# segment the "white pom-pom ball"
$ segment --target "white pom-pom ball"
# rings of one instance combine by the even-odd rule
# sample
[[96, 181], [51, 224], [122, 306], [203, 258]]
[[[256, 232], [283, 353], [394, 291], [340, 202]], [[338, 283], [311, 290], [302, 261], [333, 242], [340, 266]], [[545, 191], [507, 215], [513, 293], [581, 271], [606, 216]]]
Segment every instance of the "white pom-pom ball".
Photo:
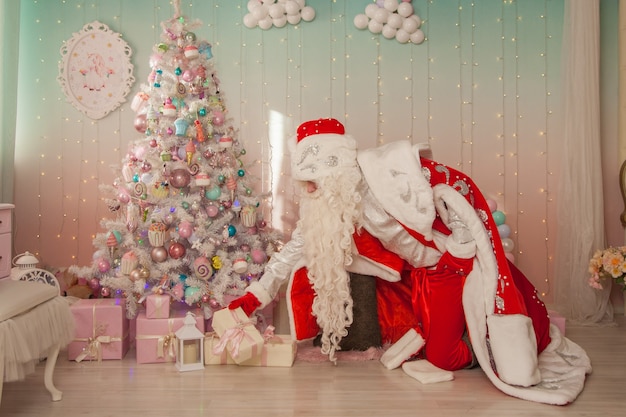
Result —
[[275, 19], [281, 17], [285, 15], [285, 8], [283, 4], [276, 3], [269, 6], [269, 15], [273, 18]]
[[412, 43], [417, 44], [421, 44], [425, 39], [425, 35], [423, 31], [419, 29], [410, 35], [410, 39]]
[[381, 33], [381, 32], [383, 28], [383, 24], [377, 21], [372, 19], [373, 20], [370, 20], [368, 24], [368, 28], [372, 33], [377, 34]]
[[395, 12], [398, 8], [399, 4], [398, 0], [384, 0], [384, 2], [383, 4], [385, 9], [391, 12]]
[[402, 25], [404, 20], [402, 17], [395, 13], [390, 13], [386, 24], [396, 29], [398, 29], [403, 26]]
[[397, 29], [394, 28], [389, 26], [390, 25], [384, 25], [382, 31], [382, 35], [387, 39], [393, 39], [396, 35]]
[[367, 28], [369, 20], [369, 18], [364, 14], [357, 14], [354, 19], [354, 23], [355, 27], [362, 30]]
[[422, 24], [422, 20], [418, 15], [414, 14], [409, 17], [409, 18], [415, 20], [417, 24], [418, 28], [420, 28]]
[[272, 17], [268, 16], [258, 21], [258, 25], [261, 29], [266, 30], [270, 29], [272, 27], [273, 23]]
[[257, 19], [250, 13], [249, 13], [244, 16], [243, 21], [244, 25], [248, 28], [252, 28], [256, 27], [258, 23], [258, 19]]
[[412, 4], [410, 3], [402, 2], [398, 7], [397, 12], [400, 16], [404, 17], [408, 17], [412, 15], [414, 10]]
[[410, 34], [408, 33], [403, 29], [399, 29], [398, 31], [397, 29], [396, 35], [395, 37], [398, 42], [403, 44], [408, 42], [410, 38]]
[[295, 0], [295, 1], [298, 5], [300, 9], [304, 8], [306, 4], [306, 0]]
[[376, 12], [374, 16], [374, 20], [375, 20], [382, 24], [386, 23], [388, 19], [390, 13], [386, 10], [382, 8], [381, 8], [376, 11]]
[[300, 7], [296, 1], [294, 0], [288, 0], [285, 4], [285, 12], [289, 15], [299, 15], [300, 13]]
[[365, 7], [365, 14], [371, 19], [373, 19], [375, 14], [379, 9], [379, 8], [376, 4], [372, 3]]
[[283, 16], [276, 18], [273, 19], [273, 25], [276, 27], [280, 28], [284, 27], [287, 23], [287, 17], [288, 16], [284, 15]]
[[264, 5], [254, 8], [251, 12], [252, 14], [259, 22], [268, 16], [269, 12], [269, 8]]
[[297, 15], [287, 15], [287, 22], [293, 25], [297, 25], [301, 20], [301, 18], [300, 14], [295, 14]]
[[251, 12], [256, 8], [261, 6], [263, 4], [258, 0], [250, 0], [247, 5], [247, 8], [249, 12]]
[[312, 21], [315, 17], [315, 11], [312, 7], [308, 6], [306, 6], [302, 8], [301, 13], [302, 19], [308, 22]]
[[410, 34], [415, 32], [419, 27], [415, 19], [410, 18], [404, 19], [402, 25], [402, 29]]

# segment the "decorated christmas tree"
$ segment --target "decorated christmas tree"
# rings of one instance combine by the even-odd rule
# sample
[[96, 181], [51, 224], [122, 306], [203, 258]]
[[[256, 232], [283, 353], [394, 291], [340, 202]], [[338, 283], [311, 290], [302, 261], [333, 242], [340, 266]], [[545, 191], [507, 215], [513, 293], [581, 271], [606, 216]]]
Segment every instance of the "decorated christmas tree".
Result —
[[94, 239], [95, 252], [92, 265], [85, 267], [72, 266], [72, 272], [88, 279], [99, 297], [125, 297], [129, 315], [134, 316], [140, 303], [150, 294], [170, 294], [174, 301], [202, 307], [209, 318], [214, 310], [227, 305], [226, 295], [239, 296], [250, 282], [259, 278], [268, 259], [280, 244], [277, 234], [268, 228], [261, 215], [263, 196], [254, 194], [254, 181], [244, 165], [245, 149], [229, 116], [212, 61], [211, 44], [197, 38], [193, 30], [202, 24], [198, 21], [188, 21], [177, 8], [175, 15], [162, 23], [160, 42], [154, 46], [150, 61], [151, 72], [130, 105], [136, 113], [135, 128], [141, 134], [130, 145], [118, 177], [112, 185], [101, 185], [102, 192], [110, 196], [105, 200], [115, 218], [102, 221], [103, 232]]

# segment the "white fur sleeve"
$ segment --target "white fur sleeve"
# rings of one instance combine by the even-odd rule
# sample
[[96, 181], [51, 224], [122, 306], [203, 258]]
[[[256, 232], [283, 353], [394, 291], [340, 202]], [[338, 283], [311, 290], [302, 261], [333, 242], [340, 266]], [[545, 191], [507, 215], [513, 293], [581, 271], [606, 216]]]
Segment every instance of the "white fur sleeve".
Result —
[[301, 259], [303, 251], [304, 240], [298, 228], [292, 234], [291, 240], [284, 245], [280, 252], [274, 254], [265, 267], [263, 275], [258, 281], [252, 283], [246, 290], [255, 295], [262, 304], [260, 308], [262, 308], [269, 304], [275, 297], [283, 283], [289, 279], [296, 263]]
[[383, 246], [388, 250], [396, 254], [408, 262], [414, 267], [426, 267], [435, 265], [441, 256], [441, 253], [437, 250], [423, 245], [409, 234], [400, 223], [390, 216], [376, 200], [369, 189], [363, 194], [363, 212], [364, 222], [363, 226], [367, 231], [380, 240]]

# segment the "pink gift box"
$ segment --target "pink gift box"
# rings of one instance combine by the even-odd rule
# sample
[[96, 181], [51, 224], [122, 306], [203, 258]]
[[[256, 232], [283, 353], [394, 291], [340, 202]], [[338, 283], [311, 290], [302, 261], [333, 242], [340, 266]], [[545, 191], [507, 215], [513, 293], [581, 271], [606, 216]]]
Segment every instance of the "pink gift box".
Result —
[[155, 319], [150, 319], [146, 317], [146, 311], [139, 312], [136, 318], [136, 358], [138, 364], [152, 363], [175, 362], [176, 356], [177, 341], [175, 337], [175, 332], [182, 327], [187, 311], [194, 313], [196, 320], [196, 326], [200, 331], [204, 333], [204, 319], [200, 309], [193, 310], [171, 309], [169, 318]]
[[128, 351], [130, 346], [129, 327], [129, 321], [126, 315], [126, 305], [124, 299], [80, 299], [70, 307], [75, 321], [75, 333], [74, 340], [67, 346], [68, 360], [75, 360], [79, 362], [83, 360], [122, 359]]
[[212, 325], [215, 331], [220, 337], [220, 343], [213, 350], [214, 354], [219, 355], [223, 350], [227, 350], [236, 363], [240, 363], [261, 354], [264, 341], [263, 337], [254, 324], [241, 308], [231, 310], [227, 307], [214, 313]]
[[566, 321], [565, 317], [564, 317], [557, 312], [553, 310], [548, 310], [548, 314], [549, 316], [550, 322], [558, 327], [562, 335], [565, 335], [565, 325]]
[[170, 314], [170, 295], [161, 295], [153, 294], [146, 297], [146, 318], [151, 319], [156, 319], [169, 318]]

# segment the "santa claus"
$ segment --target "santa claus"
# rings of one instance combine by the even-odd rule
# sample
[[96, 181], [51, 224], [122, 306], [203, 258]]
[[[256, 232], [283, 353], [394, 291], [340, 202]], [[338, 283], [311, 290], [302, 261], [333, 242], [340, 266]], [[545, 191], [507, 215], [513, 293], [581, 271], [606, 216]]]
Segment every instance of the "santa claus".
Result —
[[[589, 359], [583, 350], [551, 327], [545, 306], [526, 277], [507, 261], [486, 201], [470, 178], [451, 168], [420, 156], [421, 146], [400, 140], [374, 149], [357, 151], [356, 141], [345, 133], [343, 125], [335, 119], [320, 119], [303, 123], [290, 143], [292, 159], [292, 176], [303, 188], [299, 221], [290, 241], [269, 261], [261, 278], [246, 289], [246, 294], [230, 304], [229, 308], [241, 307], [248, 315], [272, 302], [283, 282], [287, 282], [287, 301], [292, 336], [299, 340], [318, 337], [322, 352], [335, 362], [336, 350], [381, 345], [388, 346], [380, 361], [389, 369], [400, 368], [423, 383], [451, 379], [451, 371], [479, 364], [495, 385], [510, 395], [547, 403], [564, 404], [576, 398], [584, 383], [585, 374], [591, 371]], [[360, 319], [371, 324], [365, 345], [354, 346], [350, 341]], [[542, 386], [543, 377], [550, 378], [551, 387]], [[366, 293], [356, 296], [356, 283]]]

